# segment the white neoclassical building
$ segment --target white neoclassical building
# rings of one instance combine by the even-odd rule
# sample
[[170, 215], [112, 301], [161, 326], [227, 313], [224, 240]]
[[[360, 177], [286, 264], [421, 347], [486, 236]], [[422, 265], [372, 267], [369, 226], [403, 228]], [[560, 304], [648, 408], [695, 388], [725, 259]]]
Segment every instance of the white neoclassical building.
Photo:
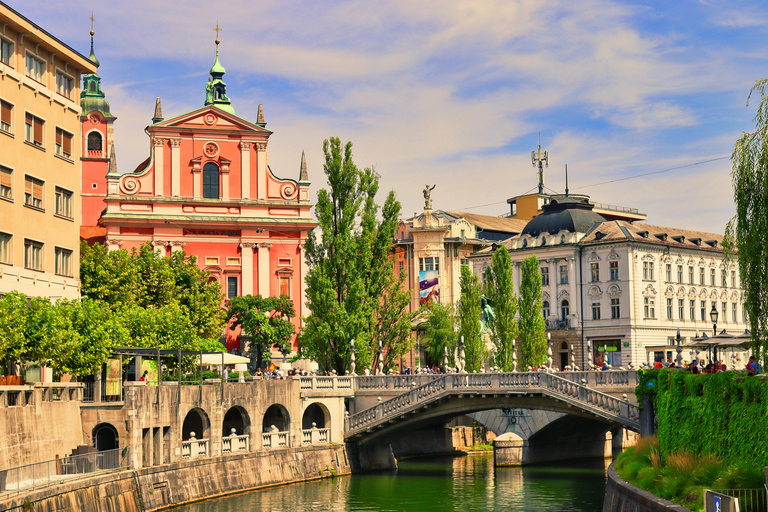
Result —
[[[725, 261], [721, 235], [619, 220], [607, 220], [595, 211], [587, 196], [564, 195], [552, 197], [540, 214], [527, 223], [521, 233], [469, 256], [475, 272], [483, 278], [494, 251], [506, 247], [513, 261], [515, 286], [518, 292], [521, 280], [520, 263], [532, 254], [540, 260], [543, 309], [550, 335], [555, 365], [561, 368], [575, 360], [578, 366], [606, 361], [614, 367], [676, 357], [676, 340], [678, 329], [683, 343], [688, 343], [695, 337], [713, 333], [712, 308], [718, 312], [717, 331], [740, 335], [747, 327], [736, 261]], [[728, 351], [720, 356], [728, 366], [743, 367], [743, 354]], [[691, 360], [691, 350], [686, 348], [682, 355], [685, 360]]]

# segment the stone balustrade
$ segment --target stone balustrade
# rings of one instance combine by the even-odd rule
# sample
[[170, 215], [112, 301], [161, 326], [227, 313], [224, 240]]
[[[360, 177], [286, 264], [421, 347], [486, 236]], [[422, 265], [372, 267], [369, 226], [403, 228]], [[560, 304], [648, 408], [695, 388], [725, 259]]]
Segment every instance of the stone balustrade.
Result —
[[289, 431], [270, 431], [272, 432], [262, 433], [262, 449], [280, 448], [289, 447], [290, 443]]

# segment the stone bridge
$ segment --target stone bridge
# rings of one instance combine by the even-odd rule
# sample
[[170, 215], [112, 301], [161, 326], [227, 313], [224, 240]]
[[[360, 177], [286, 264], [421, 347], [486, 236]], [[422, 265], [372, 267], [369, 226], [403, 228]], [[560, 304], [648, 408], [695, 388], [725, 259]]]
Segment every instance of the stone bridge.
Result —
[[360, 446], [385, 444], [407, 432], [442, 423], [453, 417], [485, 410], [508, 408], [536, 409], [563, 413], [597, 420], [609, 427], [621, 427], [637, 432], [640, 428], [639, 410], [634, 401], [634, 389], [637, 384], [637, 373], [632, 371], [611, 371], [607, 372], [509, 373], [457, 374], [438, 375], [357, 377], [358, 396], [362, 390], [397, 391], [397, 395], [385, 401], [377, 401], [365, 409], [358, 404], [357, 412], [346, 418], [344, 439]]

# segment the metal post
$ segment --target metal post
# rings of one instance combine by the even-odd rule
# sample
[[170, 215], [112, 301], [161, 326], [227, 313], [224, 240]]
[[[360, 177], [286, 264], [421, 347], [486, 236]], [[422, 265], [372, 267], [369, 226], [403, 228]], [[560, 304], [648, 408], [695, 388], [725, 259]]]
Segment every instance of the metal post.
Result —
[[159, 407], [160, 401], [160, 390], [162, 373], [160, 353], [160, 349], [157, 349], [157, 391], [156, 395], [157, 399], [157, 404]]

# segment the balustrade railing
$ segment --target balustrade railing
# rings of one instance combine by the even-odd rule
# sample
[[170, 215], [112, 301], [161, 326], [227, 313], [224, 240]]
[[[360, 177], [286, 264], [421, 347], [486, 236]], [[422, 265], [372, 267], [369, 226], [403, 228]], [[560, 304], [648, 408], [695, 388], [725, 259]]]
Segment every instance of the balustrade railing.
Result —
[[289, 446], [289, 431], [278, 431], [276, 432], [272, 432], [262, 433], [262, 448], [266, 449], [275, 448], [281, 448]]
[[250, 435], [238, 435], [234, 433], [234, 428], [233, 433], [228, 436], [222, 438], [222, 453], [226, 453], [245, 452], [250, 451]]
[[330, 442], [330, 429], [326, 428], [313, 428], [309, 429], [302, 429], [302, 445], [326, 444]]
[[300, 377], [300, 389], [303, 391], [334, 391], [338, 390], [349, 391], [353, 391], [353, 377], [349, 376], [314, 376], [310, 377]]
[[210, 452], [210, 439], [196, 439], [193, 432], [192, 437], [186, 441], [182, 441], [182, 459], [188, 459], [208, 456]]

